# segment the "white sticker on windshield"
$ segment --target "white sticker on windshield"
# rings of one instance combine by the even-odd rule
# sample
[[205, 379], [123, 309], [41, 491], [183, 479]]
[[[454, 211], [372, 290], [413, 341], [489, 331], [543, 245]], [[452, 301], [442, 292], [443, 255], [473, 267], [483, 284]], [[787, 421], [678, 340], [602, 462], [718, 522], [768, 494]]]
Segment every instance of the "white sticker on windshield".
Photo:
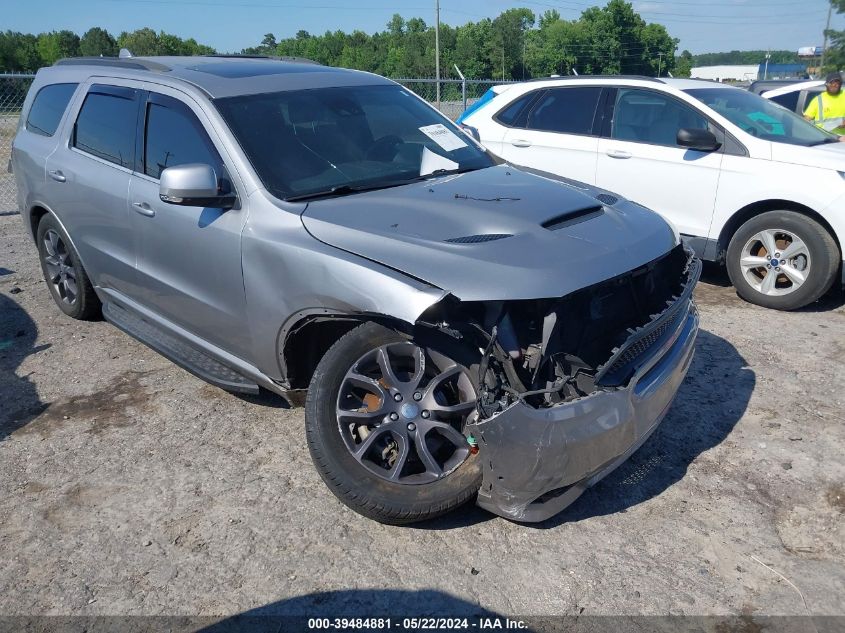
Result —
[[418, 129], [422, 132], [436, 143], [443, 149], [447, 151], [451, 151], [465, 147], [468, 145], [457, 135], [442, 124], [435, 124], [421, 127]]

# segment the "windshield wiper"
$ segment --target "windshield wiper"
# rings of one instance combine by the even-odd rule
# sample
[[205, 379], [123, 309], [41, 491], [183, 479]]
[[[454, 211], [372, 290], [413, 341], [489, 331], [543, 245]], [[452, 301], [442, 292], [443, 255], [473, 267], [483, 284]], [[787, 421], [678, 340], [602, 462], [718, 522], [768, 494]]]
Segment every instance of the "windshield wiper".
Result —
[[329, 189], [286, 197], [284, 200], [289, 202], [309, 200], [322, 197], [335, 196], [340, 196], [363, 192], [389, 188], [407, 184], [408, 181], [388, 181], [365, 185], [358, 185], [354, 186], [345, 184], [332, 187]]
[[329, 189], [286, 197], [284, 200], [290, 202], [310, 200], [323, 197], [336, 196], [340, 196], [364, 192], [401, 186], [440, 176], [474, 171], [479, 168], [464, 168], [460, 169], [438, 169], [430, 173], [407, 179], [385, 181], [363, 185], [350, 185], [346, 184], [334, 186]]
[[419, 177], [413, 179], [413, 181], [417, 181], [447, 175], [464, 173], [477, 170], [481, 168], [466, 168], [446, 169], [440, 168], [442, 169], [437, 169], [429, 173], [420, 175]]

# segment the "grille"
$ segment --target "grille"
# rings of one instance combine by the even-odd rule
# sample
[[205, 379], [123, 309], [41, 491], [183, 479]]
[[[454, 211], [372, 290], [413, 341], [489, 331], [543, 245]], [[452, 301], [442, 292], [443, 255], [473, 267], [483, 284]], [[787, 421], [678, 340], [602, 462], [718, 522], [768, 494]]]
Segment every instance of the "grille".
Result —
[[596, 199], [603, 203], [603, 204], [611, 206], [616, 204], [620, 201], [617, 197], [607, 194], [600, 194], [596, 196]]
[[614, 377], [616, 373], [625, 368], [636, 360], [641, 356], [645, 355], [665, 334], [676, 326], [681, 315], [681, 310], [675, 309], [671, 314], [667, 315], [662, 323], [629, 345], [627, 349], [616, 359], [607, 371], [608, 378]]
[[510, 234], [481, 234], [479, 235], [474, 235], [451, 238], [445, 240], [444, 242], [460, 244], [473, 244], [494, 241], [503, 239], [513, 236]]

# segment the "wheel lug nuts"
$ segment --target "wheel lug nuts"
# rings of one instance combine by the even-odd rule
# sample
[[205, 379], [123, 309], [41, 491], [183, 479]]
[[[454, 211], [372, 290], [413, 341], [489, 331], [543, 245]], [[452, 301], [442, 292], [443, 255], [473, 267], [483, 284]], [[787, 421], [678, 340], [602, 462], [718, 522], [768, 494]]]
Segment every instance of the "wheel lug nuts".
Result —
[[774, 269], [778, 272], [782, 271], [781, 270], [781, 269], [779, 266]]
[[403, 399], [401, 394], [397, 393], [393, 396], [394, 401], [399, 402]]
[[783, 265], [786, 263], [784, 259], [782, 259], [781, 261], [780, 259], [780, 264]]
[[422, 394], [419, 392], [415, 392], [413, 395], [413, 399], [416, 401], [420, 401], [422, 398]]
[[395, 421], [398, 420], [399, 416], [396, 412], [392, 412], [391, 414], [390, 412], [389, 418], [391, 421]]
[[775, 257], [778, 258], [780, 258], [781, 253], [780, 255], [780, 253], [775, 253]]
[[416, 425], [413, 423], [408, 423], [407, 426], [408, 431], [412, 431], [412, 432], [416, 430]]
[[427, 410], [423, 410], [420, 415], [421, 415], [422, 418], [427, 419], [430, 417], [430, 412]]

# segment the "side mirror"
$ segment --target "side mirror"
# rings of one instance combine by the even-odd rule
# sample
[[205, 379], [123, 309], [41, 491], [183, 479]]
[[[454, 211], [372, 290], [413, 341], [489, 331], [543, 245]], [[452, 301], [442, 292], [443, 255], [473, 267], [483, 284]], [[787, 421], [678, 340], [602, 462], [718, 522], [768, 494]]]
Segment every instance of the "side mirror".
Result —
[[704, 152], [712, 152], [718, 150], [722, 145], [711, 131], [704, 129], [681, 128], [678, 132], [676, 141], [678, 146]]
[[213, 167], [205, 164], [186, 164], [165, 168], [160, 175], [159, 197], [164, 202], [177, 205], [229, 209], [235, 205], [236, 197], [231, 194], [219, 194], [218, 179]]

